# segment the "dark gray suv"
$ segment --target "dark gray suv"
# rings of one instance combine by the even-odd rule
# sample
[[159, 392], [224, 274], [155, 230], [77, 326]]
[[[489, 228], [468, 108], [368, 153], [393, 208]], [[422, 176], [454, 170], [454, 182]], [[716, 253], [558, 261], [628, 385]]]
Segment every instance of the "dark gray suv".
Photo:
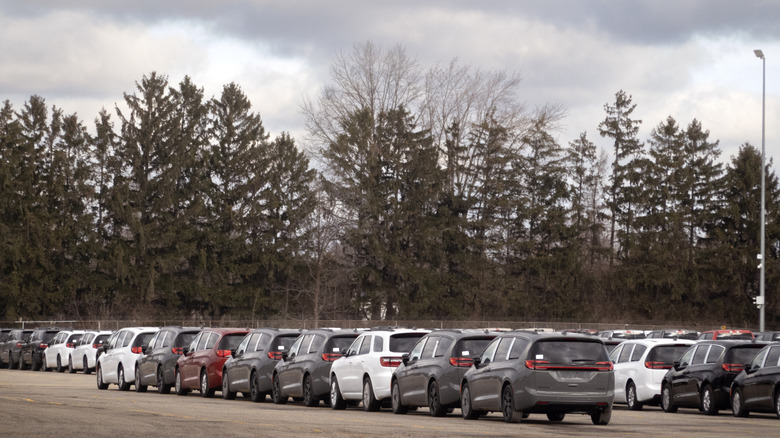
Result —
[[473, 361], [472, 357], [481, 355], [487, 345], [496, 337], [498, 333], [482, 330], [435, 330], [419, 340], [408, 354], [402, 355], [402, 364], [394, 371], [391, 382], [391, 396], [393, 412], [397, 414], [405, 414], [410, 407], [428, 406], [431, 416], [442, 416], [452, 409], [460, 406], [460, 383], [465, 373], [472, 365]]
[[285, 403], [289, 397], [300, 398], [306, 406], [317, 406], [321, 400], [329, 402], [330, 386], [329, 377], [332, 363], [342, 356], [359, 334], [357, 330], [312, 329], [307, 331], [299, 336], [287, 352], [283, 353], [282, 360], [277, 363], [272, 378], [272, 398], [275, 403]]
[[514, 331], [501, 334], [487, 346], [481, 356], [474, 358], [474, 366], [466, 372], [461, 383], [461, 411], [464, 419], [475, 419], [487, 412], [501, 411], [506, 422], [517, 422], [533, 413], [545, 413], [550, 421], [562, 421], [567, 413], [579, 413], [590, 414], [593, 424], [604, 425], [610, 422], [614, 392], [614, 377], [613, 366], [603, 342], [600, 338], [579, 334]]

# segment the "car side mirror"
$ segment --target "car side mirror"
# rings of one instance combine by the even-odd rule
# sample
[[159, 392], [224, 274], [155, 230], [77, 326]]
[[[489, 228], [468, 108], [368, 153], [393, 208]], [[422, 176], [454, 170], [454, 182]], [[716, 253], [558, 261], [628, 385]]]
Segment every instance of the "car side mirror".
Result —
[[141, 349], [142, 350], [142, 354], [146, 355], [148, 351], [148, 347], [146, 346], [142, 346]]
[[183, 347], [182, 350], [182, 354], [185, 355], [189, 354], [190, 352], [190, 351], [189, 347]]
[[749, 374], [758, 371], [759, 367], [755, 367], [755, 368], [752, 367], [752, 363], [746, 363], [745, 365], [744, 363], [743, 369]]
[[475, 367], [476, 368], [480, 368], [481, 364], [482, 366], [481, 359], [479, 356], [475, 356], [472, 360], [473, 360], [473, 364]]
[[406, 353], [402, 355], [402, 362], [404, 366], [408, 365], [409, 359], [409, 355], [410, 354]]
[[345, 351], [344, 352], [342, 355], [342, 357], [349, 357], [351, 355], [349, 350]]
[[233, 349], [232, 351], [231, 349], [231, 356], [235, 358], [236, 356], [237, 358], [238, 354], [237, 349]]

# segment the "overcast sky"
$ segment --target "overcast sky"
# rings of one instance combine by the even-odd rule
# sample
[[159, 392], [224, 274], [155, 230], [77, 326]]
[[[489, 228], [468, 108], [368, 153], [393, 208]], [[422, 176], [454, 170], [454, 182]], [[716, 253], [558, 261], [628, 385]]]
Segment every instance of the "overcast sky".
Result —
[[761, 147], [762, 64], [752, 51], [761, 48], [767, 58], [766, 156], [780, 158], [780, 2], [771, 0], [670, 0], [626, 1], [571, 0], [431, 1], [289, 1], [214, 0], [107, 2], [103, 0], [0, 0], [0, 100], [10, 100], [17, 110], [34, 94], [91, 124], [102, 107], [112, 110], [145, 74], [155, 71], [168, 76], [175, 85], [187, 74], [211, 97], [221, 94], [222, 86], [234, 81], [242, 87], [273, 137], [284, 130], [303, 141], [303, 117], [298, 110], [303, 97], [315, 97], [320, 87], [328, 81], [328, 67], [337, 52], [351, 50], [354, 44], [369, 41], [385, 49], [400, 44], [423, 65], [448, 62], [454, 57], [479, 69], [518, 72], [523, 79], [519, 93], [530, 107], [559, 103], [568, 111], [557, 139], [565, 146], [585, 130], [596, 144], [609, 150], [609, 141], [598, 136], [598, 123], [605, 118], [604, 107], [621, 88], [634, 97], [634, 117], [643, 121], [640, 137], [644, 142], [652, 129], [671, 115], [684, 127], [695, 118], [719, 141], [725, 162], [745, 142]]

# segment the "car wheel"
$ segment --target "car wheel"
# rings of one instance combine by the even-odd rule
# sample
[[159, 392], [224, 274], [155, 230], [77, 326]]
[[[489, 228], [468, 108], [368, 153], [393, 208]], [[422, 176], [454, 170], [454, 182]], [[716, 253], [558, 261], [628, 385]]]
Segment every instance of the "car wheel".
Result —
[[637, 395], [636, 387], [634, 383], [630, 382], [626, 389], [626, 400], [629, 410], [640, 410], [644, 407], [642, 403], [638, 402]]
[[522, 412], [515, 410], [514, 394], [510, 384], [506, 384], [502, 390], [501, 407], [504, 421], [508, 423], [519, 423], [522, 419]]
[[438, 381], [434, 380], [430, 382], [428, 389], [428, 396], [427, 400], [429, 409], [430, 416], [439, 417], [446, 415], [447, 409], [441, 404]]
[[39, 371], [41, 367], [40, 366], [40, 362], [36, 360], [34, 356], [33, 356], [31, 358], [31, 370], [34, 371]]
[[107, 389], [109, 385], [103, 381], [102, 368], [98, 366], [96, 372], [97, 387], [99, 390], [103, 390]]
[[313, 388], [313, 381], [311, 375], [307, 374], [304, 378], [303, 385], [303, 402], [305, 406], [309, 407], [313, 407], [319, 405], [319, 399], [314, 395]]
[[56, 362], [56, 371], [60, 373], [64, 372], [65, 370], [66, 369], [62, 366], [61, 357], [60, 355], [57, 355]]
[[260, 390], [260, 382], [259, 375], [256, 371], [252, 371], [250, 378], [250, 397], [253, 402], [261, 402], [265, 401], [266, 394]]
[[17, 361], [17, 368], [20, 370], [24, 370], [25, 368], [25, 364], [20, 352], [18, 363]]
[[733, 416], [738, 417], [746, 417], [750, 414], [745, 408], [741, 388], [735, 388], [732, 393], [731, 399]]
[[228, 400], [232, 400], [236, 398], [236, 392], [231, 392], [229, 389], [229, 380], [228, 373], [223, 369], [222, 378], [222, 391], [221, 389], [223, 399]]
[[168, 394], [172, 386], [165, 383], [163, 370], [162, 365], [159, 365], [157, 369], [156, 379], [157, 381], [157, 389], [158, 393], [163, 394]]
[[141, 379], [141, 374], [140, 369], [136, 366], [134, 374], [135, 381], [134, 382], [136, 392], [138, 392], [142, 393], [147, 391], [148, 387], [147, 385], [143, 385]]
[[51, 371], [49, 370], [47, 363], [47, 359], [45, 355], [42, 355], [41, 364], [41, 370], [45, 372]]
[[371, 412], [379, 410], [380, 406], [379, 401], [375, 397], [372, 386], [371, 381], [369, 377], [364, 379], [363, 388], [363, 398], [362, 398], [364, 410]]
[[776, 416], [780, 419], [780, 389], [776, 390], [776, 391], [774, 399], [775, 401], [774, 405], [775, 409]]
[[562, 413], [556, 412], [554, 413], [548, 413], [547, 416], [548, 420], [552, 422], [562, 422], [565, 417], [565, 413]]
[[87, 375], [91, 373], [91, 371], [88, 365], [88, 360], [86, 356], [84, 356], [83, 359], [83, 373]]
[[701, 403], [702, 411], [707, 415], [717, 415], [718, 411], [717, 407], [713, 398], [712, 386], [709, 384], [703, 388], [701, 395]]
[[408, 412], [408, 408], [402, 404], [400, 389], [399, 385], [397, 380], [393, 380], [391, 387], [391, 400], [392, 410], [394, 414], [405, 414]]
[[608, 425], [611, 419], [611, 414], [612, 410], [611, 407], [606, 408], [606, 409], [592, 413], [591, 416], [592, 423], [595, 425]]
[[69, 356], [68, 365], [68, 372], [72, 374], [77, 372], [78, 371], [74, 368], [73, 363], [72, 356]]
[[464, 383], [461, 390], [461, 411], [463, 419], [471, 420], [479, 418], [481, 412], [475, 410], [474, 411], [470, 394], [470, 389], [467, 383]]
[[180, 373], [178, 369], [176, 369], [175, 372], [175, 380], [174, 384], [175, 388], [175, 393], [178, 395], [182, 396], [186, 396], [189, 392], [189, 390], [188, 390], [183, 387], [181, 374]]
[[330, 381], [330, 404], [332, 409], [337, 410], [342, 410], [346, 408], [346, 403], [342, 396], [340, 392], [339, 386], [335, 375], [332, 375]]
[[127, 391], [129, 390], [131, 385], [127, 382], [124, 368], [120, 365], [117, 371], [117, 380], [120, 392], [121, 391]]
[[15, 369], [17, 365], [16, 364], [13, 359], [12, 352], [11, 354], [10, 349], [8, 354], [9, 358], [8, 367], [10, 369]]
[[670, 388], [669, 384], [663, 384], [662, 388], [661, 403], [661, 407], [664, 412], [669, 413], [673, 413], [677, 412], [677, 408], [674, 404], [672, 400], [671, 388]]
[[210, 388], [209, 385], [208, 375], [206, 371], [202, 369], [200, 379], [200, 392], [202, 397], [207, 398], [211, 398], [215, 395], [215, 390]]
[[288, 400], [288, 397], [282, 396], [281, 392], [279, 379], [277, 374], [272, 375], [272, 397], [273, 403], [278, 404], [286, 404]]

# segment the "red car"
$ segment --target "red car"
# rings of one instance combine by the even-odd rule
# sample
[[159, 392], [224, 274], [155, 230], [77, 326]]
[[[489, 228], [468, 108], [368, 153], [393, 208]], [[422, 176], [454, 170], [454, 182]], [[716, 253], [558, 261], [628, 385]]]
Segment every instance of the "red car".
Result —
[[719, 329], [721, 330], [711, 330], [702, 332], [699, 336], [697, 340], [751, 340], [755, 339], [753, 333], [749, 330]]
[[216, 389], [220, 389], [222, 384], [222, 370], [224, 362], [231, 356], [249, 330], [241, 328], [212, 328], [202, 330], [193, 340], [189, 346], [184, 348], [183, 354], [177, 361], [175, 368], [175, 390], [178, 395], [185, 395], [194, 389], [198, 389], [203, 397], [213, 397]]

